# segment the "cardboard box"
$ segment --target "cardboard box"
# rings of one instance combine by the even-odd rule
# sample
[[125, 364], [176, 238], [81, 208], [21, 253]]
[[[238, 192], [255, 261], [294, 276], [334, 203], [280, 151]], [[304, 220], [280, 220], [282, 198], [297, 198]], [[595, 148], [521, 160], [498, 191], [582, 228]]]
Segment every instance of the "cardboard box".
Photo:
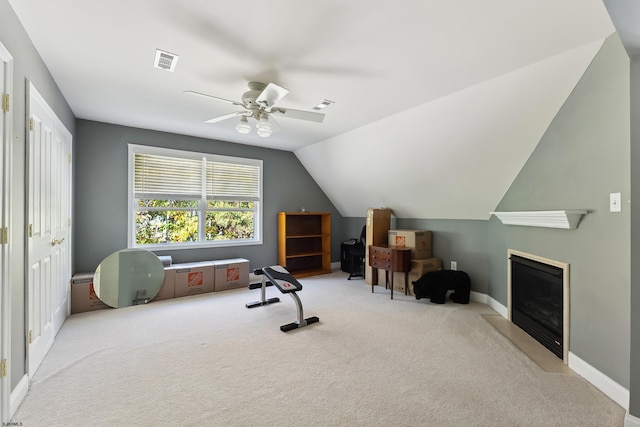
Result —
[[[407, 281], [409, 288], [409, 295], [415, 296], [412, 283], [413, 281], [417, 281], [423, 275], [428, 272], [434, 271], [442, 269], [442, 260], [439, 258], [428, 258], [426, 259], [412, 259], [412, 267], [408, 275]], [[397, 291], [404, 293], [404, 273], [394, 273], [393, 281], [394, 283], [394, 292]]]
[[175, 298], [211, 292], [214, 290], [214, 267], [213, 262], [206, 262], [177, 264], [171, 265], [175, 272], [174, 289], [174, 294]]
[[173, 299], [175, 296], [175, 267], [165, 267], [165, 276], [164, 281], [162, 287], [156, 296], [151, 300], [156, 301], [169, 299]]
[[425, 230], [407, 230], [400, 229], [396, 230], [388, 230], [388, 244], [401, 247], [412, 248], [412, 259], [424, 259], [432, 257], [432, 232]]
[[214, 291], [223, 291], [236, 288], [247, 287], [249, 284], [249, 263], [248, 259], [238, 258], [237, 259], [217, 260], [213, 262], [215, 267]]
[[76, 273], [71, 280], [71, 314], [79, 313], [109, 308], [111, 307], [101, 301], [96, 294], [94, 288], [93, 283], [94, 273]]
[[[366, 215], [366, 245], [387, 244], [388, 232], [391, 226], [391, 209], [384, 208], [380, 209], [368, 208]], [[368, 248], [365, 252], [365, 283], [371, 285], [372, 281], [372, 269], [369, 265], [369, 261]], [[378, 283], [384, 284], [384, 271], [379, 269], [379, 278]]]

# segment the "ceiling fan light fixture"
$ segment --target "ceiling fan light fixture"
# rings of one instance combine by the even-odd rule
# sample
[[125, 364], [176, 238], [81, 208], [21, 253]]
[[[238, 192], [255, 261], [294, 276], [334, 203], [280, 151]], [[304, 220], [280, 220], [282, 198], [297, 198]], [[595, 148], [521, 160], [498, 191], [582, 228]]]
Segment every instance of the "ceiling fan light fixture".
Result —
[[268, 120], [267, 116], [263, 113], [260, 117], [257, 123], [257, 129], [260, 133], [261, 130], [263, 133], [267, 133], [269, 134], [265, 136], [268, 136], [270, 135], [272, 131], [272, 127]]
[[[240, 121], [236, 124], [235, 128], [238, 133], [245, 134], [251, 133], [252, 128], [247, 119], [256, 120], [256, 131], [260, 137], [269, 137], [274, 132], [279, 132], [281, 128], [271, 115], [312, 122], [322, 123], [325, 116], [324, 113], [284, 108], [274, 106], [290, 91], [273, 83], [266, 84], [253, 81], [248, 83], [249, 90], [243, 94], [241, 101], [235, 101], [199, 92], [188, 90], [186, 93], [231, 104], [242, 108], [243, 110], [217, 116], [205, 121], [205, 123], [217, 123], [235, 117], [240, 117]], [[335, 102], [325, 99], [315, 109], [321, 109]]]
[[235, 127], [237, 132], [243, 134], [247, 134], [251, 132], [252, 128], [250, 124], [249, 124], [246, 116], [242, 116], [240, 119], [239, 123]]
[[258, 136], [263, 137], [267, 137], [271, 136], [272, 130], [271, 132], [271, 128], [259, 128], [257, 131]]

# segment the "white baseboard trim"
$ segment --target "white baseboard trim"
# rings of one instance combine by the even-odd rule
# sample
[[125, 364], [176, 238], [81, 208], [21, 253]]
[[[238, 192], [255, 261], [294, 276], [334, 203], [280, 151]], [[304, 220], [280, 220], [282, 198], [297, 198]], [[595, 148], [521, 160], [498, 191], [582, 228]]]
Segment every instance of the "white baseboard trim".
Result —
[[29, 377], [25, 374], [16, 386], [11, 392], [10, 397], [10, 418], [12, 418], [25, 397], [28, 391], [29, 387]]
[[624, 427], [640, 427], [640, 418], [634, 417], [636, 416], [630, 415], [627, 411], [624, 422]]
[[569, 368], [570, 368], [585, 379], [626, 410], [628, 410], [629, 404], [629, 391], [587, 363], [571, 352], [569, 350], [568, 361]]
[[503, 305], [488, 295], [486, 304], [490, 306], [491, 308], [497, 312], [503, 317], [506, 319], [509, 319], [508, 308]]
[[470, 294], [470, 300], [473, 301], [479, 302], [484, 304], [488, 304], [488, 298], [486, 294], [481, 293], [473, 291], [471, 291]]
[[[256, 283], [261, 282], [261, 278], [262, 277], [254, 275], [253, 270], [249, 272], [249, 283]], [[339, 270], [341, 269], [341, 262], [332, 262], [330, 265], [332, 271]]]

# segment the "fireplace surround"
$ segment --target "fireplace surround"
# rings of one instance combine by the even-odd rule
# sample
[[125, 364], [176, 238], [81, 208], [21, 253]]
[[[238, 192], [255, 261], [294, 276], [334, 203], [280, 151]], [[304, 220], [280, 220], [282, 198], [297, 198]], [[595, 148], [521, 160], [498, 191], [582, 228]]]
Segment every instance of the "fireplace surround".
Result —
[[508, 312], [510, 321], [521, 328], [567, 364], [568, 360], [569, 336], [569, 264], [535, 255], [508, 249]]

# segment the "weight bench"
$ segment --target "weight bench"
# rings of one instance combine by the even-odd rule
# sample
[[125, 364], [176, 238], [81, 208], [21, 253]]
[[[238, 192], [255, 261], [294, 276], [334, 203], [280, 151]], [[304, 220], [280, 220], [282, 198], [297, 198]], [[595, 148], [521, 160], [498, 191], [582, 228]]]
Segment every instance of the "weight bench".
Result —
[[297, 321], [284, 325], [280, 327], [281, 331], [286, 332], [295, 329], [300, 328], [319, 321], [318, 317], [314, 316], [304, 319], [302, 303], [296, 293], [302, 290], [302, 285], [282, 266], [277, 265], [275, 266], [265, 267], [254, 270], [254, 275], [262, 275], [262, 284], [250, 284], [248, 289], [254, 289], [261, 288], [261, 300], [246, 304], [246, 308], [253, 308], [281, 301], [278, 297], [266, 299], [266, 286], [274, 286], [279, 289], [281, 293], [290, 295], [296, 304], [297, 308]]

